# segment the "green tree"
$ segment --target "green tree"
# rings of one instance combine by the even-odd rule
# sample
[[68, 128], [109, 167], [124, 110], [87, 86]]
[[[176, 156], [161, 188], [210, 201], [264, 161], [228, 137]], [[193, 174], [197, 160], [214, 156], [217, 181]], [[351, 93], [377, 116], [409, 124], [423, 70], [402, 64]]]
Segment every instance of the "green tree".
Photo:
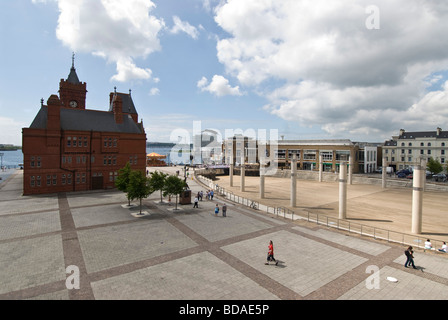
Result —
[[427, 166], [427, 170], [434, 174], [437, 174], [443, 171], [443, 168], [441, 164], [438, 159], [433, 159], [432, 157], [428, 159]]
[[115, 185], [119, 191], [125, 192], [128, 200], [128, 205], [130, 205], [130, 201], [134, 199], [135, 198], [130, 197], [128, 190], [129, 181], [131, 172], [132, 171], [129, 162], [127, 162], [124, 168], [119, 169], [119, 174], [115, 182]]
[[147, 198], [150, 194], [154, 192], [154, 190], [149, 183], [148, 179], [142, 171], [136, 170], [132, 170], [129, 177], [128, 192], [129, 197], [133, 199], [139, 199], [140, 205], [140, 214], [142, 214], [142, 199]]
[[179, 195], [186, 189], [187, 185], [185, 181], [181, 179], [176, 176], [170, 176], [166, 178], [165, 183], [163, 189], [163, 194], [164, 196], [171, 195], [175, 195], [176, 197], [176, 204], [175, 209], [177, 210], [178, 195]]
[[168, 175], [167, 173], [159, 172], [160, 171], [150, 172], [149, 183], [154, 190], [155, 191], [160, 191], [160, 202], [162, 202], [163, 191], [166, 179], [167, 179]]

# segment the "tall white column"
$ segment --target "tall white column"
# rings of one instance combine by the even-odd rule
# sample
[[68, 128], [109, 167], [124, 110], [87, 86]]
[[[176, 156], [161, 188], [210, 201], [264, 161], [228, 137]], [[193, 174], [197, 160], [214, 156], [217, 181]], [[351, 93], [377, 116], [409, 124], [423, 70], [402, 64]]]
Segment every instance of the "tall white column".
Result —
[[243, 192], [245, 191], [245, 168], [244, 157], [242, 157], [241, 162], [241, 169], [240, 176], [241, 180], [240, 187], [240, 191]]
[[231, 164], [230, 163], [229, 172], [230, 186], [233, 187], [233, 174], [234, 166], [235, 165]]
[[290, 205], [291, 207], [295, 207], [296, 206], [297, 188], [297, 158], [295, 153], [291, 162], [291, 190]]
[[422, 158], [421, 160], [421, 164], [422, 172], [421, 171], [422, 177], [422, 183], [423, 191], [425, 191], [426, 187], [426, 172], [427, 160]]
[[339, 175], [339, 219], [346, 219], [346, 213], [347, 191], [347, 162], [343, 161], [340, 163], [339, 170], [340, 170]]
[[353, 167], [353, 158], [350, 154], [349, 159], [349, 165], [348, 182], [351, 186], [352, 185], [352, 181]]
[[319, 182], [322, 182], [323, 168], [323, 159], [322, 155], [319, 155]]
[[387, 184], [387, 163], [385, 158], [383, 158], [382, 161], [382, 188], [386, 188]]
[[263, 199], [264, 199], [265, 195], [265, 177], [264, 172], [263, 174], [261, 169], [260, 171], [260, 191], [259, 189], [260, 194], [260, 198]]
[[413, 181], [413, 185], [412, 208], [412, 233], [417, 234], [421, 234], [422, 228], [422, 213], [423, 201], [422, 203], [423, 197], [423, 182], [422, 169], [421, 165], [414, 166]]

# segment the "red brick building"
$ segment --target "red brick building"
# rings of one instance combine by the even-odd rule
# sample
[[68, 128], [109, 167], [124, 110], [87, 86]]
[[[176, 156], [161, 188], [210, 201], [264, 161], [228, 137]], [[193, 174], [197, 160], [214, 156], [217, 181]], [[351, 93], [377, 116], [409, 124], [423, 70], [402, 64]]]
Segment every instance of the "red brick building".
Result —
[[146, 136], [142, 121], [138, 123], [138, 115], [132, 99], [131, 94], [118, 93], [115, 89], [109, 96], [109, 111], [86, 110], [86, 83], [79, 80], [73, 63], [68, 78], [60, 80], [59, 95], [51, 95], [45, 106], [42, 98], [41, 107], [29, 128], [22, 128], [22, 144], [24, 159], [24, 168], [23, 191], [25, 195], [114, 188], [114, 182], [118, 174], [118, 170], [125, 166], [126, 162], [130, 162], [132, 169], [146, 171]]

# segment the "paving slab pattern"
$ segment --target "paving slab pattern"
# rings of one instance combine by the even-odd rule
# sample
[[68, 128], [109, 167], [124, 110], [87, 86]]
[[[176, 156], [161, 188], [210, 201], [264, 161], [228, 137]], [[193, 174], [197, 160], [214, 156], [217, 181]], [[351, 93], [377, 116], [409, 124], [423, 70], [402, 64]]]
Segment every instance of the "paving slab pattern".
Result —
[[[158, 202], [159, 194], [152, 195], [143, 202], [145, 211], [149, 213], [143, 217], [132, 216], [139, 209], [123, 207], [127, 202], [123, 194], [114, 190], [27, 197], [21, 195], [21, 172], [17, 172], [2, 184], [0, 191], [0, 290], [0, 299], [66, 300], [119, 299], [182, 300], [303, 300], [328, 299], [332, 300], [405, 299], [448, 299], [448, 260], [445, 255], [419, 251], [414, 255], [418, 269], [404, 268], [403, 252], [405, 248], [401, 245], [373, 240], [367, 237], [351, 236], [303, 221], [291, 221], [228, 202], [228, 217], [216, 216], [212, 212], [216, 202], [221, 206], [226, 200], [218, 196], [212, 201], [203, 200], [196, 209], [192, 205], [182, 205], [178, 211], [172, 210], [173, 205]], [[80, 289], [66, 288], [67, 271], [68, 266], [79, 266]], [[265, 265], [268, 241], [273, 239], [278, 265]], [[374, 275], [380, 277], [379, 288], [368, 289], [367, 281]], [[205, 187], [190, 179], [189, 184], [194, 194]], [[398, 283], [386, 281], [387, 276], [397, 277]]]

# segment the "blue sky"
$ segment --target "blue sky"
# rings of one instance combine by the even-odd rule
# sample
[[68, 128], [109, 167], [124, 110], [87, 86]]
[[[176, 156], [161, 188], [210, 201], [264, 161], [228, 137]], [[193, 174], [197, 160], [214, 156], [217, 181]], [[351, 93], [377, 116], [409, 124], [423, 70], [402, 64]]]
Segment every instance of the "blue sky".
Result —
[[0, 13], [0, 142], [21, 145], [21, 128], [29, 126], [40, 108], [40, 99], [57, 93], [60, 79], [69, 76], [72, 52], [76, 53], [75, 65], [79, 79], [87, 84], [87, 109], [107, 110], [109, 93], [116, 87], [119, 92], [127, 92], [131, 89], [135, 105], [146, 129], [148, 141], [169, 141], [180, 130], [193, 131], [193, 121], [201, 121], [201, 129], [216, 129], [225, 137], [225, 130], [275, 129], [287, 139], [350, 139], [354, 141], [384, 142], [402, 128], [408, 131], [435, 130], [438, 126], [448, 131], [448, 36], [448, 5], [440, 1], [357, 1], [237, 0], [19, 0], [3, 1]]

